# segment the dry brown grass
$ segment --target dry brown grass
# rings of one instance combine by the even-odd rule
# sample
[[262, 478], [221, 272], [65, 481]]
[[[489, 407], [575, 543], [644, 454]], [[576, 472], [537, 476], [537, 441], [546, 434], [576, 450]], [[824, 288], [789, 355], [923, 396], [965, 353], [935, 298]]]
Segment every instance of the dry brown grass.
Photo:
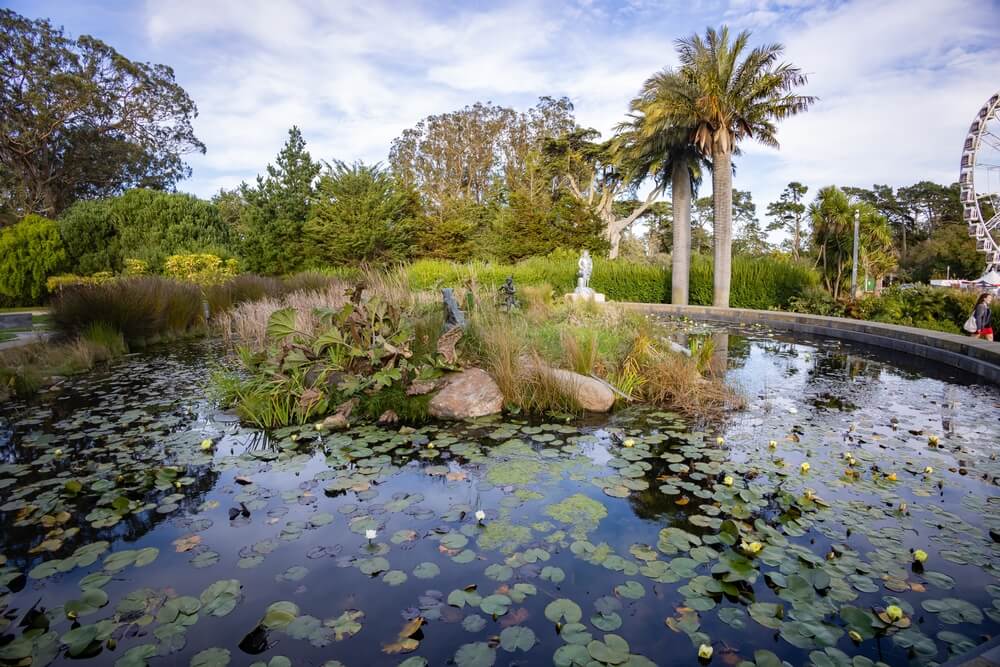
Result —
[[320, 323], [314, 311], [319, 308], [339, 308], [346, 303], [348, 286], [339, 282], [324, 291], [298, 291], [279, 298], [267, 298], [242, 303], [232, 310], [222, 313], [215, 318], [215, 324], [227, 346], [241, 345], [253, 350], [263, 350], [266, 345], [266, 331], [269, 318], [276, 311], [290, 306], [296, 310], [296, 328], [305, 333], [314, 334]]
[[721, 380], [713, 377], [706, 378], [699, 372], [697, 361], [681, 354], [668, 352], [657, 355], [642, 365], [643, 383], [639, 391], [646, 400], [688, 416], [711, 421], [722, 419], [727, 412], [743, 407], [744, 401], [740, 395]]
[[523, 308], [525, 316], [531, 321], [537, 323], [544, 321], [550, 317], [552, 312], [553, 307], [554, 291], [551, 285], [544, 283], [537, 285], [531, 285], [519, 288], [524, 300]]

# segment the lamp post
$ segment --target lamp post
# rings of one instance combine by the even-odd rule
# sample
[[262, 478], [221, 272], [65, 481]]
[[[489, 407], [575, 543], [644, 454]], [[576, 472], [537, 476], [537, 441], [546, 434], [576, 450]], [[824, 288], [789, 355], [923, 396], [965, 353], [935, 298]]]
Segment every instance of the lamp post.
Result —
[[860, 211], [856, 209], [854, 217], [853, 242], [853, 256], [851, 282], [851, 298], [856, 300], [857, 296], [858, 259], [859, 251], [859, 237]]

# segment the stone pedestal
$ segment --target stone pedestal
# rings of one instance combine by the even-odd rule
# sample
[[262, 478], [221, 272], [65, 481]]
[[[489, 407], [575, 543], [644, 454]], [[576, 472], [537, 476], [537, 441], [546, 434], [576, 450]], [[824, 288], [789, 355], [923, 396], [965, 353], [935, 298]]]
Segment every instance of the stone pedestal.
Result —
[[603, 293], [599, 293], [589, 288], [584, 288], [585, 292], [579, 288], [575, 291], [565, 295], [564, 300], [568, 302], [577, 302], [592, 301], [598, 303], [606, 303], [606, 297]]

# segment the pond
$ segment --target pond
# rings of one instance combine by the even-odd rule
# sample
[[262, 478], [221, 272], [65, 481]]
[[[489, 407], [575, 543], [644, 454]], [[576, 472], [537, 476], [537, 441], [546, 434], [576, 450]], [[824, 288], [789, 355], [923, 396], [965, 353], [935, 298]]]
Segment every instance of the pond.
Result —
[[108, 369], [72, 380], [58, 393], [0, 408], [0, 664], [8, 664], [225, 665], [651, 665], [698, 664], [699, 646], [710, 646], [717, 665], [931, 665], [970, 649], [1000, 628], [1000, 493], [996, 492], [999, 391], [943, 369], [822, 338], [791, 338], [768, 330], [684, 326], [677, 336], [710, 336], [715, 347], [713, 364], [747, 396], [747, 409], [720, 426], [690, 424], [668, 412], [636, 408], [581, 421], [510, 419], [387, 430], [372, 426], [337, 434], [293, 427], [265, 435], [218, 411], [205, 387], [222, 351], [209, 340], [124, 358]]

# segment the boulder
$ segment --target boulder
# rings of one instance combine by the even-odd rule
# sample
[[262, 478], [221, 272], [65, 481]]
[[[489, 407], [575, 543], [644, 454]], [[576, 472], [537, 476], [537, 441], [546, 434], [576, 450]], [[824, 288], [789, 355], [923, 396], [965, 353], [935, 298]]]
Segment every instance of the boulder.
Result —
[[458, 420], [485, 416], [499, 413], [503, 407], [503, 396], [495, 381], [484, 370], [477, 368], [469, 368], [447, 377], [445, 386], [431, 399], [428, 410], [430, 415], [436, 418]]
[[568, 370], [551, 368], [543, 365], [538, 365], [535, 369], [537, 373], [546, 375], [560, 386], [564, 392], [572, 395], [583, 409], [590, 412], [608, 412], [612, 407], [615, 401], [615, 394], [609, 385], [597, 379], [579, 374]]

